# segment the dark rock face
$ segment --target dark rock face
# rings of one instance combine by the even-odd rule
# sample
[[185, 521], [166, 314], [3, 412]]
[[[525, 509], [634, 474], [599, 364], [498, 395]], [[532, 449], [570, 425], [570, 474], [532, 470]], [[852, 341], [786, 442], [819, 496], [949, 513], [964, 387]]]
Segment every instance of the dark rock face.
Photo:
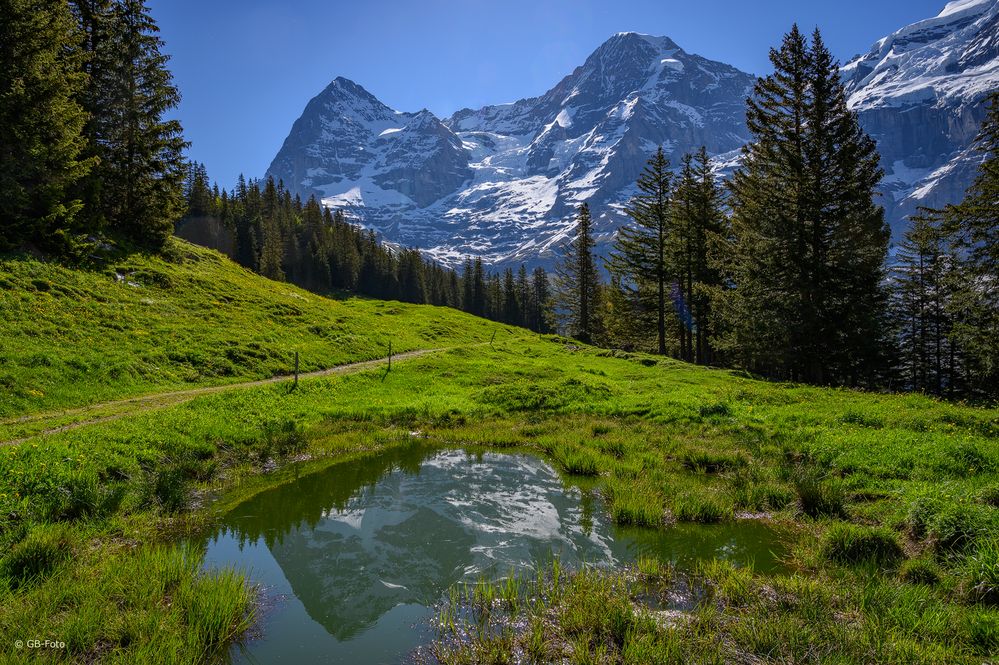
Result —
[[[404, 113], [392, 110], [354, 83], [340, 77], [309, 103], [268, 171], [302, 196], [314, 194], [389, 240], [419, 248], [452, 266], [471, 254], [491, 263], [548, 264], [573, 228], [575, 207], [587, 200], [593, 212], [599, 241], [605, 248], [617, 228], [627, 220], [623, 209], [648, 158], [661, 144], [675, 166], [683, 154], [706, 146], [723, 172], [738, 164], [738, 150], [750, 137], [744, 123], [745, 101], [756, 78], [732, 67], [687, 53], [669, 38], [621, 32], [608, 40], [546, 94], [508, 104], [459, 111], [442, 120], [427, 111]], [[983, 98], [999, 86], [999, 0], [956, 0], [935, 17], [904, 28], [880, 41], [842, 68], [852, 105], [865, 129], [877, 140], [886, 174], [882, 202], [896, 234], [919, 206], [940, 206], [960, 200], [982, 158], [971, 149], [984, 113]]]

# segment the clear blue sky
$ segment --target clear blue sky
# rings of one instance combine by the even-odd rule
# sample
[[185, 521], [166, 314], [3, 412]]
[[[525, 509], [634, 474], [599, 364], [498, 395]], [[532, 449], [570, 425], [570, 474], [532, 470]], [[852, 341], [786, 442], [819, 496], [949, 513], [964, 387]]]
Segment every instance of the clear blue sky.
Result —
[[190, 157], [206, 164], [210, 177], [231, 188], [240, 172], [254, 178], [262, 175], [307, 102], [337, 76], [351, 78], [394, 109], [415, 111], [425, 107], [442, 117], [464, 107], [506, 102], [543, 93], [576, 66], [613, 33], [626, 30], [670, 37], [686, 50], [759, 74], [768, 72], [767, 51], [796, 20], [806, 30], [819, 25], [831, 49], [842, 61], [867, 50], [876, 39], [916, 20], [936, 15], [947, 0], [463, 0], [147, 0], [172, 57], [171, 67], [184, 98], [178, 113], [191, 143]]

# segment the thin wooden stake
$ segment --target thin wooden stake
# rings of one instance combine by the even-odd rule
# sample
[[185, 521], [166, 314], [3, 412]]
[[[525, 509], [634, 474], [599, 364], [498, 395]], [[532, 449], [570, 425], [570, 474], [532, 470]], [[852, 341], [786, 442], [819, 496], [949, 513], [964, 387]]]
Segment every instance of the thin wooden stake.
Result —
[[299, 353], [297, 350], [295, 353], [295, 369], [294, 386], [297, 387], [299, 378]]
[[496, 332], [495, 329], [490, 342], [490, 346], [492, 347], [497, 333], [497, 330]]
[[388, 368], [389, 372], [391, 370], [392, 354], [392, 343], [390, 340], [388, 350]]

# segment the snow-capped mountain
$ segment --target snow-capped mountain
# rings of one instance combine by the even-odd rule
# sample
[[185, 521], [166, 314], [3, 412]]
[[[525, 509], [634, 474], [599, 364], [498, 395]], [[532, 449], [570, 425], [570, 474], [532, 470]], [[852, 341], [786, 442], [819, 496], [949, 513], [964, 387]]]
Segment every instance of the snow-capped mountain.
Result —
[[885, 172], [883, 205], [896, 234], [904, 227], [904, 220], [921, 206], [936, 207], [959, 201], [973, 179], [982, 158], [972, 148], [985, 112], [984, 99], [989, 92], [999, 89], [999, 0], [959, 0], [949, 3], [938, 16], [908, 26], [876, 42], [868, 53], [854, 59], [842, 69], [850, 92], [849, 103], [858, 114], [862, 125], [877, 141]]
[[507, 261], [547, 262], [552, 245], [561, 242], [572, 225], [575, 206], [589, 200], [600, 230], [607, 239], [625, 218], [622, 209], [646, 160], [660, 143], [674, 161], [705, 144], [713, 155], [737, 150], [749, 138], [744, 123], [744, 103], [755, 78], [730, 66], [687, 53], [668, 38], [622, 32], [605, 42], [577, 69], [542, 96], [475, 110], [465, 109], [442, 121], [426, 110], [411, 114], [391, 110], [358, 85], [340, 77], [309, 103], [267, 173], [303, 195], [313, 194], [394, 242], [417, 247], [451, 265], [473, 254], [495, 264]]
[[[544, 95], [507, 104], [460, 111], [442, 120], [426, 110], [411, 114], [392, 110], [354, 82], [339, 77], [308, 104], [267, 172], [304, 197], [312, 194], [393, 242], [418, 248], [452, 266], [467, 256], [480, 256], [489, 263], [521, 262], [547, 264], [573, 227], [575, 206], [588, 200], [604, 247], [626, 218], [623, 207], [634, 191], [634, 182], [657, 145], [662, 145], [675, 165], [683, 154], [705, 145], [724, 174], [739, 163], [739, 148], [750, 138], [744, 124], [745, 101], [756, 78], [730, 66], [688, 53], [668, 38], [621, 32], [604, 43], [581, 65]], [[959, 0], [948, 3], [939, 16], [910, 25], [883, 39], [843, 67], [852, 106], [865, 129], [877, 140], [886, 173], [883, 202], [896, 234], [918, 206], [939, 206], [960, 200], [981, 159], [971, 148], [984, 114], [984, 96], [999, 87], [999, 0]]]

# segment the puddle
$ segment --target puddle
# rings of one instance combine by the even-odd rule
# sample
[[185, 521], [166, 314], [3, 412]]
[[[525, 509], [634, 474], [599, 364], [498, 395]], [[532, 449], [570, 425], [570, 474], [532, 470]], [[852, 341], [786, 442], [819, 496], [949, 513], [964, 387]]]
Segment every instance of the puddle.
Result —
[[716, 526], [678, 525], [667, 530], [623, 529], [609, 523], [603, 505], [592, 493], [566, 486], [552, 466], [529, 454], [471, 453], [412, 447], [337, 465], [255, 496], [229, 513], [207, 544], [206, 567], [234, 566], [248, 571], [268, 596], [260, 636], [232, 649], [234, 663], [345, 663], [363, 665], [401, 662], [415, 648], [432, 640], [428, 622], [445, 591], [455, 583], [533, 570], [534, 564], [558, 556], [566, 567], [627, 565], [643, 555], [674, 561], [681, 569], [700, 559], [720, 557], [766, 572], [778, 570], [784, 551], [775, 532], [767, 524], [749, 519]]

